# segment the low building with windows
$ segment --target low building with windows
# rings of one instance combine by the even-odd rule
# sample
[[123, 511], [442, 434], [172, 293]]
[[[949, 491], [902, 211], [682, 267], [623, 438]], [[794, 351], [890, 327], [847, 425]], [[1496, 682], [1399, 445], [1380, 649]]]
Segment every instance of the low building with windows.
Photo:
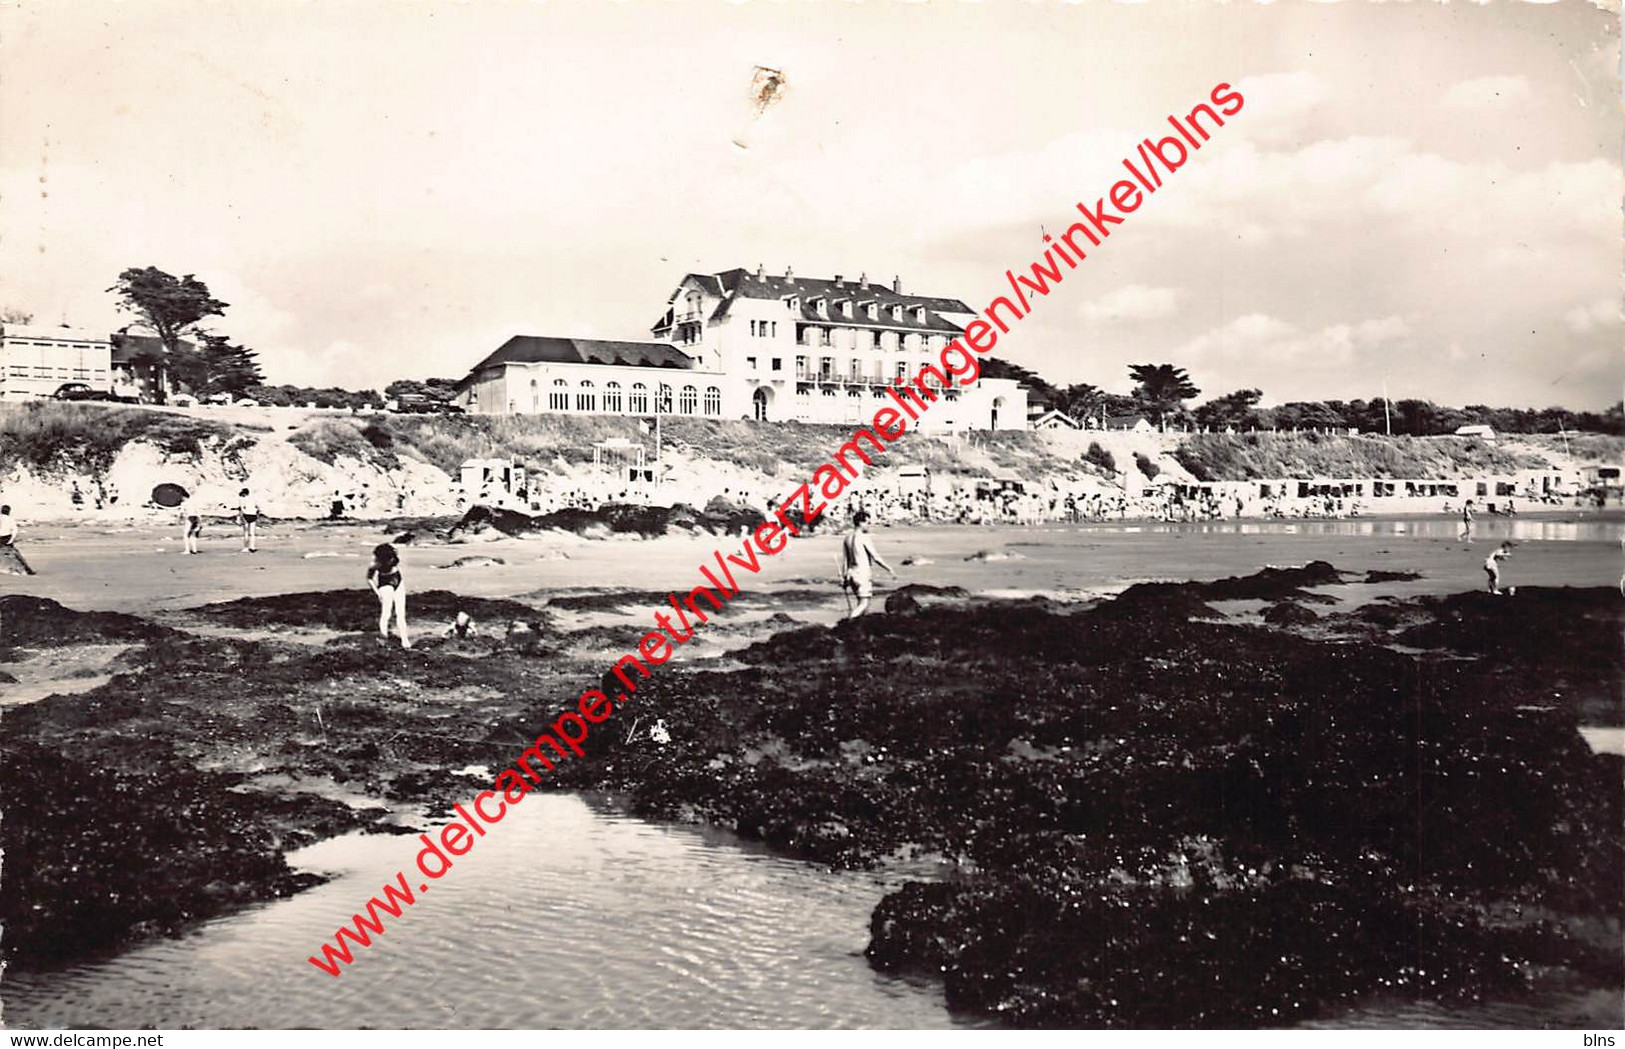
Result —
[[15, 401], [50, 397], [65, 383], [82, 382], [96, 390], [110, 392], [112, 387], [110, 342], [107, 337], [62, 326], [58, 327], [6, 324], [0, 326], [0, 399]]
[[943, 366], [943, 351], [975, 313], [960, 300], [903, 293], [900, 280], [885, 286], [859, 278], [798, 278], [790, 271], [775, 277], [760, 269], [686, 275], [669, 298], [665, 312], [650, 329], [656, 341], [624, 341], [516, 336], [476, 365], [458, 387], [457, 401], [470, 411], [486, 413], [555, 413], [668, 414], [845, 424], [866, 421], [890, 399], [886, 390], [897, 379], [911, 380], [928, 364], [951, 384], [920, 420], [924, 430], [1026, 429], [1028, 412], [1026, 391], [1015, 380], [974, 378], [967, 354], [949, 354], [955, 374]]
[[641, 415], [675, 414], [723, 417], [722, 396], [723, 374], [699, 369], [697, 361], [668, 343], [525, 336], [514, 336], [477, 365], [457, 388], [456, 401], [469, 411], [490, 414], [592, 413]]

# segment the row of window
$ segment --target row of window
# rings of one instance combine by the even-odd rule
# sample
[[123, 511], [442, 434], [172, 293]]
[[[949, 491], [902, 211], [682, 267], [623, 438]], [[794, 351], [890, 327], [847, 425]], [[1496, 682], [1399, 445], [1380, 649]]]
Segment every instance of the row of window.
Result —
[[[838, 311], [841, 316], [849, 319], [854, 316], [854, 306], [860, 307], [868, 320], [877, 321], [881, 318], [878, 302], [848, 299], [837, 299]], [[924, 324], [928, 321], [925, 306], [904, 307], [900, 304], [892, 304], [886, 311], [892, 321], [902, 322], [906, 311], [913, 323]], [[819, 316], [828, 318], [830, 300], [823, 296], [817, 296], [808, 301]], [[801, 309], [801, 300], [799, 296], [788, 296], [784, 300], [790, 312], [799, 313]]]
[[918, 333], [884, 332], [850, 328], [825, 328], [817, 326], [804, 326], [799, 330], [798, 345], [817, 348], [826, 347], [849, 350], [877, 350], [887, 352], [940, 352], [947, 342], [946, 337], [941, 335], [928, 336]]
[[14, 379], [72, 379], [86, 381], [91, 380], [106, 381], [107, 373], [104, 369], [72, 368], [53, 368], [41, 366], [31, 367], [13, 364], [9, 369], [9, 376]]
[[[633, 383], [623, 400], [623, 388], [618, 381], [608, 381], [603, 388], [600, 407], [599, 391], [591, 380], [582, 380], [573, 390], [574, 411], [617, 413], [624, 411], [636, 415], [673, 413], [674, 406], [677, 414], [692, 415], [701, 407], [701, 393], [694, 385], [685, 385], [677, 392], [675, 402], [670, 384], [659, 384], [652, 397], [648, 388], [644, 383]], [[548, 411], [571, 411], [572, 389], [565, 379], [554, 379], [548, 392], [547, 407]], [[721, 413], [721, 391], [712, 385], [703, 391], [703, 414], [718, 417]], [[541, 412], [541, 392], [538, 380], [531, 380], [531, 411]]]
[[[814, 387], [812, 383], [798, 383], [795, 392], [797, 399], [805, 401], [811, 397]], [[947, 389], [941, 394], [945, 400], [950, 402], [957, 401], [960, 396], [960, 391], [953, 389]], [[881, 399], [886, 397], [886, 387], [877, 386], [872, 389], [871, 396], [875, 399]], [[863, 394], [862, 389], [853, 387], [847, 390], [848, 398], [861, 398]], [[821, 392], [824, 398], [833, 398], [838, 395], [833, 388], [825, 387]]]
[[752, 337], [777, 337], [777, 321], [750, 320], [750, 333]]
[[[839, 369], [837, 360], [832, 357], [820, 357], [815, 372], [808, 356], [798, 355], [795, 359], [795, 370], [797, 379], [817, 379], [827, 381], [841, 381], [882, 383], [890, 381], [885, 372], [884, 362], [878, 361], [865, 362], [858, 359], [849, 359], [845, 369]], [[917, 373], [919, 365], [900, 360], [894, 363], [892, 378], [907, 380], [912, 370]], [[758, 371], [759, 358], [748, 355], [745, 359], [746, 371]], [[770, 372], [779, 372], [783, 370], [783, 358], [773, 356], [770, 360]]]

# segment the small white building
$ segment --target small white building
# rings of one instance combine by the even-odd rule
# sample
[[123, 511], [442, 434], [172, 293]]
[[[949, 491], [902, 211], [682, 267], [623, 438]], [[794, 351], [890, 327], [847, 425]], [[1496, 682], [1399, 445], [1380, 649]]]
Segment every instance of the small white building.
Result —
[[1052, 409], [1032, 420], [1030, 424], [1031, 428], [1037, 430], [1082, 430], [1083, 426], [1071, 417], [1057, 410]]
[[1155, 428], [1146, 416], [1139, 414], [1108, 417], [1104, 419], [1102, 428], [1107, 430], [1143, 433], [1154, 432]]
[[4, 324], [0, 328], [0, 400], [17, 401], [50, 397], [65, 383], [82, 382], [99, 391], [111, 392], [111, 344], [107, 337], [62, 326], [58, 327]]
[[1454, 432], [1454, 436], [1465, 437], [1473, 437], [1491, 440], [1497, 438], [1492, 426], [1485, 424], [1469, 424], [1458, 427]]

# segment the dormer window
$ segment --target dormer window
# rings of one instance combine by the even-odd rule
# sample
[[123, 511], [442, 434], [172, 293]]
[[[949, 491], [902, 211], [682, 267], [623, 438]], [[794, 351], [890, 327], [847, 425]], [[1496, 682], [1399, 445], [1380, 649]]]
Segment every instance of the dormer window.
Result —
[[842, 316], [846, 318], [851, 318], [853, 314], [852, 307], [852, 302], [849, 300], [844, 300], [840, 303]]
[[801, 300], [798, 296], [793, 295], [786, 297], [785, 302], [790, 312], [799, 312], [801, 308]]
[[926, 322], [926, 309], [922, 306], [915, 306], [913, 309], [915, 322], [924, 325]]
[[893, 305], [891, 308], [891, 316], [894, 321], [901, 321], [902, 317], [903, 307], [900, 305]]
[[874, 302], [870, 302], [866, 304], [866, 314], [868, 319], [872, 321], [878, 320], [878, 305]]
[[826, 298], [819, 297], [812, 300], [812, 305], [819, 316], [823, 317], [827, 317], [828, 313], [828, 303]]

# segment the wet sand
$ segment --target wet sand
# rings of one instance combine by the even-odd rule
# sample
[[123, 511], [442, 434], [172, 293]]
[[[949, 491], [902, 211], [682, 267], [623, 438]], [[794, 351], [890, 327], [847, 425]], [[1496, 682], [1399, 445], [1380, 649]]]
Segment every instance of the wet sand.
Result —
[[[928, 526], [876, 530], [877, 548], [900, 572], [899, 582], [955, 586], [986, 595], [1055, 594], [1089, 597], [1147, 580], [1201, 580], [1248, 573], [1263, 565], [1326, 560], [1344, 569], [1417, 572], [1422, 578], [1398, 593], [1444, 593], [1483, 587], [1482, 559], [1514, 529], [1588, 538], [1524, 541], [1503, 572], [1507, 584], [1612, 585], [1619, 580], [1618, 534], [1625, 533], [1625, 514], [1601, 516], [1554, 515], [1482, 522], [1471, 546], [1455, 540], [1456, 521], [1445, 517], [1172, 525], [1140, 522], [1020, 527]], [[370, 549], [399, 530], [377, 524], [276, 523], [262, 535], [259, 554], [240, 554], [235, 533], [220, 529], [205, 534], [200, 556], [184, 557], [174, 528], [82, 523], [31, 528], [21, 543], [38, 576], [0, 578], [0, 591], [52, 598], [74, 608], [153, 614], [233, 598], [363, 586]], [[580, 586], [656, 589], [696, 586], [697, 569], [715, 550], [738, 551], [738, 540], [712, 536], [590, 540], [562, 533], [547, 538], [482, 540], [401, 548], [410, 591], [450, 588], [472, 596], [501, 597]], [[748, 586], [828, 585], [837, 604], [838, 538], [827, 533], [796, 540], [781, 554], [763, 560], [763, 570]], [[464, 568], [445, 567], [469, 555], [501, 558], [506, 564]], [[981, 551], [1012, 556], [1009, 560], [965, 560]], [[905, 558], [924, 558], [929, 564], [902, 565]], [[893, 582], [879, 573], [882, 589]]]

